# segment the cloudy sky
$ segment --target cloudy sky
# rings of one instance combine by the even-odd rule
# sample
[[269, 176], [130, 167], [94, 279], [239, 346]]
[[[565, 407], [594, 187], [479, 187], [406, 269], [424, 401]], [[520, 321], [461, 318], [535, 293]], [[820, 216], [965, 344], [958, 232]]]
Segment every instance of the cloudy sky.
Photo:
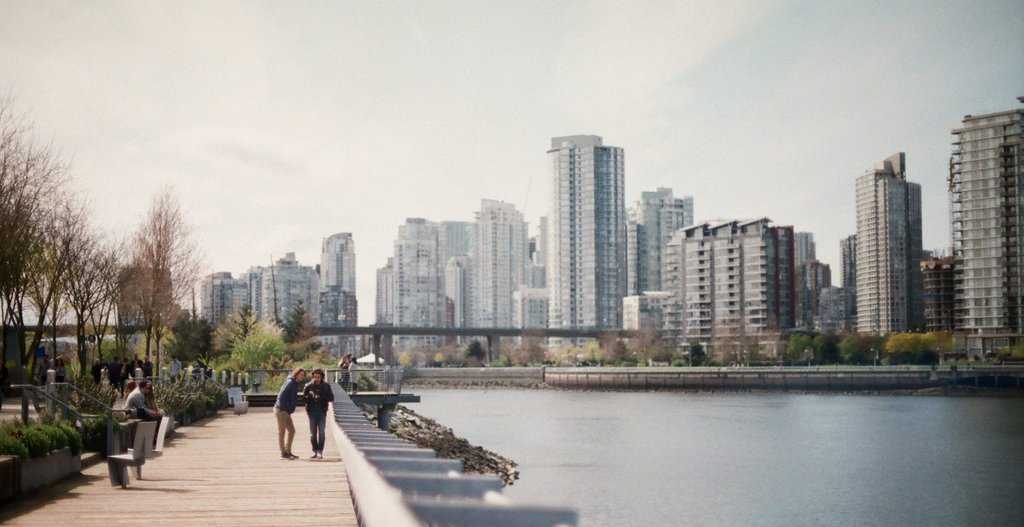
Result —
[[172, 2], [52, 2], [8, 0], [0, 3], [0, 86], [34, 122], [41, 138], [52, 142], [70, 160], [76, 188], [95, 205], [97, 223], [114, 234], [134, 228], [154, 192], [169, 184], [179, 195], [203, 249], [207, 269], [239, 272], [293, 250], [302, 262], [317, 263], [323, 236], [349, 230], [356, 240], [361, 323], [372, 323], [376, 270], [391, 252], [398, 225], [408, 216], [440, 220], [471, 219], [482, 197], [510, 201], [526, 213], [532, 229], [549, 204], [546, 150], [551, 135], [596, 134], [626, 151], [627, 202], [661, 185], [695, 197], [697, 219], [762, 216], [815, 233], [820, 259], [836, 265], [839, 239], [855, 230], [854, 179], [879, 159], [906, 150], [911, 180], [923, 184], [925, 248], [946, 247], [948, 235], [945, 181], [951, 130], [963, 115], [1013, 109], [1024, 90], [1024, 12], [1018, 0], [967, 2], [478, 2]]

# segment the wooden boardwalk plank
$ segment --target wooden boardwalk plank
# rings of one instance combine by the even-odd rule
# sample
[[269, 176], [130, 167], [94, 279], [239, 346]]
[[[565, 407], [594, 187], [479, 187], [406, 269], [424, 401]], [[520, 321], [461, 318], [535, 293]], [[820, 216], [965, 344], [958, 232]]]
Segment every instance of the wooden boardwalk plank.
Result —
[[276, 422], [271, 410], [259, 408], [241, 417], [222, 411], [220, 416], [197, 425], [180, 429], [161, 457], [147, 461], [143, 469], [144, 480], [132, 478], [128, 490], [112, 487], [107, 476], [106, 463], [101, 463], [26, 500], [4, 506], [0, 513], [0, 524], [20, 526], [183, 525], [244, 525], [248, 527], [288, 525], [331, 525], [356, 526], [356, 521], [343, 462], [339, 458], [329, 428], [324, 461], [306, 459], [311, 453], [306, 413], [300, 408], [293, 416], [297, 435], [292, 449], [303, 459], [289, 461], [280, 459], [277, 444]]

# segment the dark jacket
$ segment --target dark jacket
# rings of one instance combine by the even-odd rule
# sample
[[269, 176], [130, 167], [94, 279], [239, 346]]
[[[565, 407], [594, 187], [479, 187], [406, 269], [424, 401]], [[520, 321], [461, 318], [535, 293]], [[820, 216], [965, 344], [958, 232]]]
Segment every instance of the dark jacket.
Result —
[[323, 381], [318, 384], [311, 382], [306, 385], [303, 391], [307, 413], [326, 413], [328, 409], [328, 403], [334, 400], [333, 392], [328, 382]]
[[299, 384], [290, 375], [282, 386], [275, 403], [274, 407], [282, 410], [290, 414], [294, 412], [297, 404]]

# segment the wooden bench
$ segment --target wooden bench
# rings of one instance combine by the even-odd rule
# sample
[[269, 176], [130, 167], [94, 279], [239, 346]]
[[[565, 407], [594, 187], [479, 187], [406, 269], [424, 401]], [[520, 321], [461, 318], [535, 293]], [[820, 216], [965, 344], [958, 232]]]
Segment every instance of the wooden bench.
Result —
[[135, 467], [138, 480], [142, 478], [141, 468], [151, 451], [157, 424], [155, 421], [138, 422], [135, 432], [135, 437], [133, 442], [134, 448], [129, 449], [126, 454], [113, 455], [108, 457], [108, 471], [112, 485], [119, 485], [126, 489], [129, 481], [128, 466]]

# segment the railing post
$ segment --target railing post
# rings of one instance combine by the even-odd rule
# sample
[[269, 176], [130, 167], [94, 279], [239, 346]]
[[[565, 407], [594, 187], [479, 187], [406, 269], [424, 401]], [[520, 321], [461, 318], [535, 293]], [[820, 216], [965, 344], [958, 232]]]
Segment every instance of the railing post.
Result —
[[46, 383], [45, 390], [49, 397], [47, 397], [47, 410], [51, 417], [54, 413], [54, 408], [53, 397], [55, 397], [56, 386], [54, 385], [55, 381], [56, 371], [52, 368], [47, 370], [46, 375]]
[[21, 412], [22, 422], [25, 426], [28, 424], [29, 407], [29, 403], [28, 394], [29, 388], [23, 387], [21, 389]]

